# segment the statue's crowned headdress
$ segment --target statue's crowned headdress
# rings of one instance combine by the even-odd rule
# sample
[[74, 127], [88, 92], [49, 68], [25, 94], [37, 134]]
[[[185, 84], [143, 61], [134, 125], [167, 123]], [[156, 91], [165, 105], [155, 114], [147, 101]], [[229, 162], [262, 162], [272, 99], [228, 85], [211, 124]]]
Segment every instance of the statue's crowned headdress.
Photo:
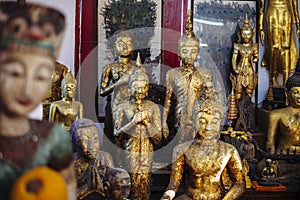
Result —
[[243, 30], [248, 30], [252, 32], [253, 34], [253, 29], [250, 25], [249, 18], [248, 20], [248, 15], [246, 12], [245, 16], [245, 20], [243, 26], [240, 30], [240, 32], [245, 31]]
[[56, 10], [42, 6], [43, 5], [25, 3], [11, 2], [0, 2], [0, 51], [15, 51], [28, 52], [36, 54], [43, 54], [48, 55], [54, 58], [58, 56], [60, 47], [62, 43], [65, 30], [65, 19], [64, 15]]

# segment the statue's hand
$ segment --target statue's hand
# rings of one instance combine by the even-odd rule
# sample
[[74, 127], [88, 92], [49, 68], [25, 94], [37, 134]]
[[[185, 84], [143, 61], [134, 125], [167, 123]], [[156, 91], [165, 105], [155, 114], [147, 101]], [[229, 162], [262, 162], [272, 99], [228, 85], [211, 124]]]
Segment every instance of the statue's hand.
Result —
[[175, 191], [173, 190], [167, 190], [163, 195], [161, 198], [161, 200], [172, 200], [175, 196]]
[[167, 123], [164, 123], [163, 126], [163, 130], [162, 131], [165, 138], [168, 138], [169, 134], [169, 131]]
[[144, 118], [144, 113], [142, 112], [138, 112], [134, 115], [133, 120], [135, 124], [137, 124], [143, 122], [143, 121], [145, 117]]
[[266, 146], [266, 150], [269, 151], [269, 150], [271, 151], [268, 153], [273, 154], [275, 153], [275, 149], [274, 144], [273, 144], [269, 142], [267, 142]]
[[161, 135], [160, 134], [156, 134], [152, 136], [153, 141], [156, 143], [158, 143], [161, 139]]
[[171, 200], [170, 196], [165, 194], [164, 194], [161, 198], [160, 200]]
[[297, 29], [297, 33], [296, 31], [298, 38], [299, 42], [300, 40], [300, 27], [298, 27]]
[[264, 43], [265, 35], [263, 30], [260, 30], [260, 39], [263, 46], [264, 46]]

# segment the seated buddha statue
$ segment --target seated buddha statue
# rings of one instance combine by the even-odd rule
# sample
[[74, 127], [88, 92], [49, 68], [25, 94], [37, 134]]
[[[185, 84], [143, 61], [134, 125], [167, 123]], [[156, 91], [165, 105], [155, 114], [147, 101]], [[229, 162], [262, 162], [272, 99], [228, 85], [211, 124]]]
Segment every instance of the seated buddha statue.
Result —
[[81, 102], [73, 100], [74, 96], [76, 92], [77, 81], [76, 80], [71, 73], [72, 72], [67, 72], [67, 73], [61, 83], [61, 92], [62, 90], [63, 99], [58, 101], [52, 102], [50, 106], [49, 121], [55, 122], [60, 124], [68, 130], [66, 131], [70, 131], [71, 127], [74, 122], [75, 121], [83, 117], [83, 106]]
[[93, 197], [101, 199], [104, 199], [105, 195], [103, 184], [103, 179], [107, 170], [105, 169], [114, 167], [111, 155], [109, 153], [99, 150], [99, 145], [100, 143], [98, 130], [94, 122], [89, 119], [83, 118], [74, 122], [71, 129], [71, 134], [73, 145], [74, 155], [75, 159], [74, 164], [75, 172], [77, 180], [77, 199], [89, 199]]
[[[245, 189], [245, 183], [241, 160], [238, 152], [235, 147], [230, 144], [219, 140], [221, 123], [223, 115], [223, 106], [216, 101], [206, 101], [200, 104], [198, 113], [195, 115], [197, 131], [194, 139], [190, 141], [177, 145], [174, 149], [173, 156], [172, 170], [169, 184], [161, 200], [174, 199], [175, 196], [182, 181], [184, 172], [188, 172], [188, 178], [186, 178], [185, 193], [176, 198], [177, 200], [182, 199], [188, 200], [201, 199], [211, 199], [215, 200], [222, 199], [237, 199], [241, 196]], [[184, 170], [186, 166], [188, 170]]]
[[287, 107], [275, 110], [272, 110], [269, 114], [269, 120], [266, 146], [267, 150], [270, 150], [270, 153], [274, 153], [277, 149], [279, 152], [282, 148], [284, 155], [287, 151], [291, 152], [295, 151], [298, 155], [300, 152], [300, 113], [299, 115], [300, 109], [300, 60], [299, 58], [294, 74], [287, 79], [285, 87], [286, 95], [288, 103]]
[[55, 69], [52, 75], [51, 80], [51, 84], [46, 98], [43, 102], [42, 104], [43, 106], [43, 119], [48, 120], [49, 118], [49, 116], [50, 106], [52, 102], [57, 101], [62, 99], [61, 90], [61, 82], [66, 74], [68, 70], [68, 68], [64, 65], [56, 61], [55, 65]]

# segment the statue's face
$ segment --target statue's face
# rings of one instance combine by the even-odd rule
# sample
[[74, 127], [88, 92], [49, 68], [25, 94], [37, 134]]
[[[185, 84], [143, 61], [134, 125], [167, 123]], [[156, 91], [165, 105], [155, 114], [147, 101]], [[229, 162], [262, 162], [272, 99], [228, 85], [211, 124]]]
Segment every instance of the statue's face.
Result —
[[179, 55], [182, 60], [183, 64], [186, 65], [194, 65], [194, 64], [197, 60], [197, 59], [199, 52], [199, 44], [195, 41], [191, 39], [190, 40], [186, 40], [183, 42], [182, 42], [180, 47], [179, 48]]
[[41, 55], [37, 55], [33, 58], [32, 54], [28, 53], [12, 52], [7, 53], [2, 53], [0, 56], [0, 100], [1, 112], [5, 112], [12, 116], [27, 116], [28, 113], [38, 106], [46, 96], [51, 82], [51, 77], [55, 67], [53, 58], [47, 56]]
[[124, 200], [129, 196], [130, 192], [131, 185], [130, 178], [129, 174], [124, 172], [120, 172], [122, 173], [115, 174], [117, 175], [113, 178], [116, 179], [115, 184], [112, 189], [111, 194], [112, 198], [116, 200]]
[[199, 138], [202, 138], [206, 140], [212, 140], [216, 138], [219, 134], [220, 133], [220, 129], [221, 117], [219, 113], [214, 113], [210, 110], [207, 110], [199, 112], [198, 116], [198, 120], [196, 124], [197, 130], [201, 137]]
[[299, 86], [295, 86], [291, 88], [290, 91], [287, 92], [287, 97], [289, 101], [290, 105], [291, 106], [296, 108], [300, 108], [300, 88]]
[[65, 84], [65, 85], [63, 89], [63, 95], [64, 97], [73, 98], [75, 96], [76, 90], [76, 84], [72, 83], [69, 83]]
[[98, 153], [99, 147], [99, 139], [98, 130], [96, 126], [90, 126], [88, 127], [79, 128], [77, 131], [79, 131], [78, 136], [79, 134], [79, 138], [77, 142], [76, 141], [77, 145], [80, 145], [81, 153], [90, 158], [96, 158]]
[[253, 32], [250, 30], [246, 30], [248, 29], [241, 31], [241, 36], [243, 44], [244, 43], [250, 43], [253, 37]]
[[126, 36], [121, 37], [123, 36], [119, 37], [118, 37], [116, 41], [116, 48], [118, 55], [122, 57], [123, 56], [125, 57], [130, 56], [133, 51], [134, 48], [133, 41], [132, 37]]
[[131, 96], [136, 100], [142, 100], [146, 98], [148, 94], [148, 92], [149, 86], [148, 81], [144, 80], [136, 80], [138, 81], [133, 81], [131, 85], [130, 92]]

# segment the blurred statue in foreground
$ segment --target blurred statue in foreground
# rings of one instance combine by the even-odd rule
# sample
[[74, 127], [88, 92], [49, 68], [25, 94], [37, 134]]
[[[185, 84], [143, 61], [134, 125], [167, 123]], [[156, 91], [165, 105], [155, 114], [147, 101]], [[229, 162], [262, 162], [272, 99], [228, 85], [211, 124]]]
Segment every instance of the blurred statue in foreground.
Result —
[[[299, 39], [300, 37], [300, 25], [298, 9], [298, 0], [260, 0], [261, 4], [259, 20], [259, 27], [260, 37], [262, 45], [264, 45], [265, 33], [264, 28], [264, 20], [266, 20], [267, 31], [267, 40], [265, 49], [265, 53], [261, 64], [269, 69], [269, 75], [270, 81], [268, 99], [273, 101], [273, 95], [270, 90], [274, 87], [280, 86], [277, 79], [279, 73], [283, 74], [283, 82], [282, 86], [284, 86], [290, 74], [294, 71], [298, 56], [295, 40], [293, 25], [296, 24], [296, 32]], [[265, 5], [269, 5], [268, 6], [265, 12]], [[266, 12], [266, 17], [263, 16]]]
[[[289, 77], [286, 83], [286, 95], [288, 102], [288, 106], [285, 108], [274, 110], [269, 113], [269, 121], [268, 128], [267, 141], [266, 148], [269, 149], [272, 154], [277, 150], [283, 150], [283, 153], [296, 151], [298, 155], [300, 152], [300, 92], [300, 60], [299, 58], [296, 69], [293, 75]], [[277, 138], [280, 138], [278, 145], [276, 142]]]
[[[149, 80], [144, 68], [137, 66], [130, 76], [128, 86], [131, 97], [130, 101], [124, 103], [119, 106], [116, 113], [114, 135], [117, 141], [117, 144], [122, 148], [126, 150], [125, 164], [130, 174], [132, 184], [130, 198], [137, 200], [148, 200], [150, 196], [151, 167], [154, 147], [153, 146], [161, 140], [161, 116], [159, 107], [154, 103], [144, 99], [148, 96]], [[139, 55], [136, 63], [139, 64]]]
[[127, 171], [121, 168], [107, 168], [106, 173], [104, 180], [105, 196], [105, 200], [126, 200], [130, 193], [131, 184], [130, 177]]
[[49, 116], [50, 106], [52, 102], [61, 100], [62, 99], [61, 88], [61, 83], [68, 70], [68, 68], [64, 65], [60, 63], [56, 62], [55, 65], [55, 70], [52, 75], [50, 89], [49, 87], [48, 93], [46, 98], [43, 102], [43, 119], [48, 120], [49, 118]]
[[63, 99], [58, 101], [52, 102], [50, 108], [49, 121], [52, 121], [60, 124], [64, 127], [69, 131], [70, 131], [71, 127], [74, 122], [75, 121], [83, 117], [83, 106], [81, 102], [73, 100], [74, 96], [76, 92], [77, 82], [76, 80], [71, 73], [72, 72], [68, 72], [65, 76], [61, 83], [61, 87], [63, 98]]
[[98, 130], [94, 122], [86, 118], [82, 118], [74, 122], [71, 129], [71, 133], [75, 158], [74, 166], [76, 174], [77, 182], [77, 195], [78, 199], [91, 199], [92, 197], [104, 199], [105, 195], [103, 181], [106, 171], [107, 167], [114, 167], [113, 162], [111, 157], [109, 153], [101, 151], [99, 151], [99, 145], [100, 143]]
[[[166, 191], [161, 199], [173, 199], [180, 185], [183, 178], [183, 173], [187, 171], [189, 176], [186, 180], [185, 193], [177, 198], [175, 199], [183, 199], [187, 200], [198, 199], [238, 199], [243, 193], [245, 189], [245, 183], [241, 160], [238, 152], [234, 146], [233, 146], [218, 139], [221, 131], [221, 123], [223, 115], [223, 107], [216, 101], [206, 101], [200, 105], [200, 107], [196, 122], [197, 132], [195, 138], [192, 140], [176, 146], [173, 152], [173, 157], [172, 170], [169, 184]], [[187, 165], [188, 170], [184, 170]]]
[[[10, 199], [11, 190], [17, 179], [27, 172], [34, 168], [42, 166], [47, 166], [61, 174], [67, 186], [69, 200], [76, 200], [76, 182], [74, 170], [72, 163], [73, 158], [71, 145], [67, 131], [60, 126], [47, 121], [32, 120], [28, 118], [28, 113], [37, 107], [46, 98], [51, 82], [51, 78], [52, 74], [55, 69], [55, 60], [57, 59], [65, 30], [65, 19], [63, 15], [56, 10], [35, 4], [11, 2], [1, 2], [0, 7], [0, 106], [0, 199], [6, 200]], [[52, 192], [58, 192], [53, 189]]]
[[243, 96], [243, 90], [248, 95], [250, 100], [251, 100], [253, 92], [257, 84], [257, 78], [258, 74], [255, 71], [253, 64], [254, 63], [258, 62], [258, 44], [253, 44], [253, 38], [254, 34], [253, 30], [250, 25], [248, 20], [247, 13], [246, 18], [243, 26], [240, 30], [239, 35], [239, 42], [234, 44], [234, 50], [232, 60], [232, 64], [235, 74], [236, 72], [235, 82], [233, 85], [236, 100], [240, 100]]
[[212, 77], [211, 73], [208, 69], [202, 68], [196, 68], [194, 65], [198, 58], [199, 50], [199, 40], [194, 34], [193, 29], [193, 25], [191, 19], [191, 14], [189, 10], [186, 24], [186, 28], [185, 35], [180, 38], [178, 44], [178, 55], [182, 62], [182, 67], [172, 69], [167, 72], [166, 77], [166, 92], [164, 108], [163, 119], [163, 133], [166, 138], [169, 134], [169, 129], [167, 123], [167, 121], [171, 106], [172, 102], [172, 96], [175, 95], [177, 99], [175, 110], [175, 124], [176, 128], [180, 134], [179, 138], [179, 142], [185, 141], [192, 139], [193, 135], [190, 135], [191, 129], [193, 128], [192, 113], [195, 103], [198, 100], [202, 97], [212, 84]]

